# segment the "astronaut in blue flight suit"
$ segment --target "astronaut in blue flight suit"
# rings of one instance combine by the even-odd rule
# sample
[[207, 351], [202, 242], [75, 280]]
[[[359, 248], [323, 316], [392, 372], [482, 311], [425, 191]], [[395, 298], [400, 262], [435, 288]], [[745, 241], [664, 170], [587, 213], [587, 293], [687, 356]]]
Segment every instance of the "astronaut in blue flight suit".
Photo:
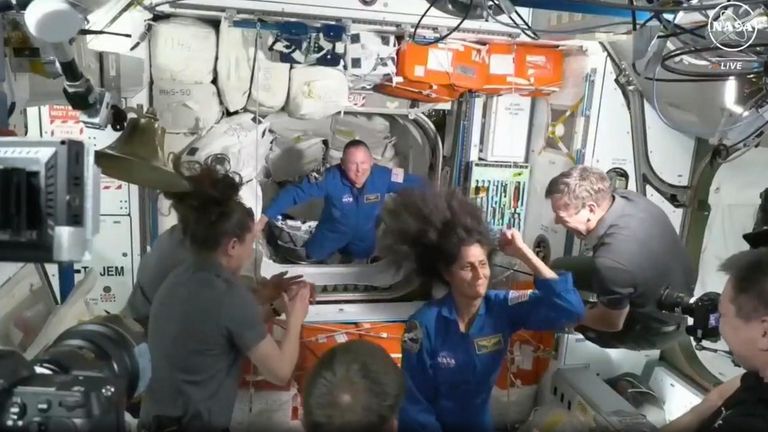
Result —
[[421, 177], [405, 173], [401, 168], [392, 169], [374, 164], [370, 150], [366, 143], [360, 140], [352, 140], [345, 145], [343, 152], [341, 163], [327, 168], [322, 178], [314, 179], [308, 177], [301, 182], [282, 189], [265, 211], [259, 222], [259, 228], [264, 228], [268, 219], [274, 219], [291, 208], [316, 198], [324, 198], [324, 205], [316, 230], [304, 245], [307, 257], [314, 261], [325, 261], [337, 252], [356, 260], [369, 258], [374, 254], [376, 246], [376, 225], [386, 194], [398, 192], [406, 188], [423, 186], [425, 182]]
[[[406, 381], [406, 394], [399, 415], [399, 432], [424, 431], [493, 431], [489, 399], [507, 349], [510, 336], [519, 330], [559, 330], [578, 323], [584, 313], [583, 303], [569, 273], [557, 274], [544, 264], [524, 242], [519, 232], [513, 230], [502, 233], [498, 244], [502, 252], [518, 259], [533, 271], [535, 289], [530, 291], [488, 291], [490, 273], [489, 254], [493, 246], [489, 232], [477, 207], [457, 191], [444, 191], [434, 194], [404, 193], [394, 199], [383, 215], [385, 230], [381, 237], [381, 251], [411, 249], [411, 259], [423, 279], [448, 285], [449, 293], [424, 305], [410, 317], [402, 342], [403, 348], [402, 366]], [[407, 226], [410, 221], [419, 221], [419, 226]]]

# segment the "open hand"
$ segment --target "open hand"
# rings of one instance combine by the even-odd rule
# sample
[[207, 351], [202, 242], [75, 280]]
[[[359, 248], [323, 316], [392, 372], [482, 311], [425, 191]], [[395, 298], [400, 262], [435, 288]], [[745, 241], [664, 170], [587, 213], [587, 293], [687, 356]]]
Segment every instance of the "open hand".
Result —
[[311, 283], [302, 280], [298, 282], [293, 284], [292, 284], [286, 292], [286, 294], [289, 299], [293, 299], [299, 292], [305, 288], [309, 290], [309, 300], [310, 304], [314, 304], [317, 296], [316, 292], [316, 288], [315, 284]]
[[286, 293], [282, 293], [282, 299], [286, 306], [286, 319], [297, 324], [302, 323], [306, 317], [309, 307], [310, 291], [309, 284], [307, 284], [299, 290], [293, 298], [289, 298]]
[[264, 303], [270, 303], [281, 299], [282, 294], [289, 292], [295, 287], [303, 283], [303, 275], [298, 275], [287, 277], [286, 278], [287, 272], [284, 271], [274, 275], [267, 279], [262, 279], [262, 283], [256, 290], [261, 293], [260, 296], [263, 300]]
[[288, 271], [283, 271], [272, 276], [268, 279], [268, 283], [272, 291], [279, 293], [288, 292], [292, 288], [304, 282], [303, 275], [298, 275], [290, 276], [286, 277]]

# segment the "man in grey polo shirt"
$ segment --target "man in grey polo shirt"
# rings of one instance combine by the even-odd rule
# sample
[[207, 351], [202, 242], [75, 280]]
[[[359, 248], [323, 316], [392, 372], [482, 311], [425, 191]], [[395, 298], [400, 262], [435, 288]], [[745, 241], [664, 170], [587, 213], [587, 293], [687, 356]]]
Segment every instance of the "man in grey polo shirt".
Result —
[[591, 341], [605, 348], [623, 348], [637, 350], [658, 349], [675, 341], [684, 335], [685, 318], [662, 312], [657, 308], [658, 299], [666, 288], [691, 295], [694, 289], [696, 277], [691, 260], [673, 225], [663, 210], [644, 196], [631, 191], [620, 190], [614, 191], [606, 174], [594, 167], [576, 166], [551, 179], [545, 193], [546, 198], [550, 199], [556, 223], [563, 226], [586, 243], [587, 256], [559, 258], [552, 263], [553, 268], [572, 271], [578, 289], [596, 294], [597, 302], [588, 308], [584, 319], [576, 329]]

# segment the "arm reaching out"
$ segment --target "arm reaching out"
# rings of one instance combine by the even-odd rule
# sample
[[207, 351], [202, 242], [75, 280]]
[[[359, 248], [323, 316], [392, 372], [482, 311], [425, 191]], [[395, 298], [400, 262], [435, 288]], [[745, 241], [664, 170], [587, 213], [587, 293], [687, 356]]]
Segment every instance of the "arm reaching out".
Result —
[[713, 414], [736, 390], [740, 385], [742, 374], [735, 377], [718, 386], [708, 393], [700, 403], [684, 414], [661, 428], [660, 432], [693, 432], [699, 429], [703, 422]]
[[499, 239], [499, 247], [502, 252], [507, 255], [518, 259], [529, 268], [533, 271], [534, 276], [546, 279], [558, 279], [559, 276], [550, 268], [525, 244], [519, 231], [513, 229], [503, 231]]
[[279, 346], [272, 337], [268, 337], [249, 351], [248, 356], [268, 381], [282, 385], [291, 379], [299, 354], [301, 328], [308, 311], [310, 294], [310, 287], [305, 287], [292, 299], [288, 299], [286, 293], [282, 294], [283, 300], [287, 305], [287, 329]]
[[499, 239], [499, 246], [505, 254], [518, 258], [533, 271], [535, 289], [531, 291], [494, 291], [488, 292], [494, 304], [506, 310], [505, 315], [510, 319], [510, 328], [514, 331], [519, 329], [538, 330], [559, 330], [577, 323], [583, 318], [585, 311], [583, 302], [573, 283], [573, 279], [570, 273], [557, 274], [540, 260], [535, 254], [523, 241], [519, 232], [515, 230], [504, 231]]
[[264, 211], [262, 216], [258, 222], [259, 228], [263, 228], [266, 224], [267, 219], [273, 219], [293, 207], [315, 198], [319, 198], [324, 196], [326, 191], [326, 176], [316, 181], [308, 176], [300, 183], [290, 185], [282, 189], [272, 202], [268, 209]]

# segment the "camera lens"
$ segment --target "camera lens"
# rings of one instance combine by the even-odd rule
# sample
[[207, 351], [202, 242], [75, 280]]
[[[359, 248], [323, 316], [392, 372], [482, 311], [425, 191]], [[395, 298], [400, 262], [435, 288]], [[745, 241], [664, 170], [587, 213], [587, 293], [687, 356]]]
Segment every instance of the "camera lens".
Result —
[[118, 315], [108, 315], [79, 324], [66, 330], [45, 350], [32, 361], [36, 367], [55, 374], [76, 374], [109, 377], [124, 385], [126, 396], [129, 400], [142, 392], [148, 383], [150, 368], [148, 350], [141, 328], [134, 323]]
[[675, 292], [667, 288], [662, 294], [658, 302], [658, 307], [662, 312], [675, 313], [679, 311], [687, 315], [689, 314], [689, 306], [691, 299], [691, 297], [683, 293]]

